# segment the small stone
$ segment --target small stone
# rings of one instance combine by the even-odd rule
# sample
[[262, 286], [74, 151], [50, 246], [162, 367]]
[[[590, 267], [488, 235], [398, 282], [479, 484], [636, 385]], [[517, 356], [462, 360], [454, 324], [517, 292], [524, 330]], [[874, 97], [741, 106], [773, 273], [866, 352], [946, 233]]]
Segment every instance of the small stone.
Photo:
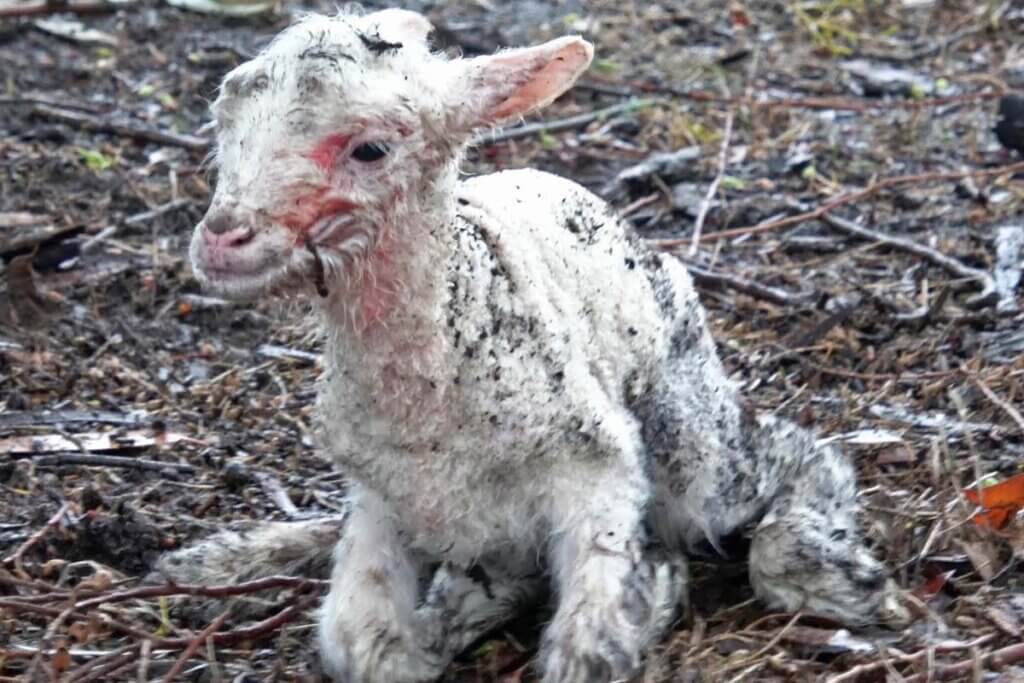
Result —
[[240, 489], [252, 482], [253, 476], [249, 467], [241, 461], [234, 460], [228, 463], [224, 468], [222, 472], [222, 478], [225, 484], [231, 489]]

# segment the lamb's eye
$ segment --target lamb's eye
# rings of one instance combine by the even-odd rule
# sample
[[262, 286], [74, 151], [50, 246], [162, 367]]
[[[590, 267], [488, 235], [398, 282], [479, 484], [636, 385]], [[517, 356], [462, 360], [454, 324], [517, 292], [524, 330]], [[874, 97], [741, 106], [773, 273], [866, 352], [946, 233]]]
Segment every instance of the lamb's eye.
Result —
[[377, 142], [378, 143], [365, 143], [358, 146], [354, 149], [351, 156], [355, 159], [361, 162], [371, 162], [376, 161], [384, 157], [388, 152], [388, 147], [386, 144]]

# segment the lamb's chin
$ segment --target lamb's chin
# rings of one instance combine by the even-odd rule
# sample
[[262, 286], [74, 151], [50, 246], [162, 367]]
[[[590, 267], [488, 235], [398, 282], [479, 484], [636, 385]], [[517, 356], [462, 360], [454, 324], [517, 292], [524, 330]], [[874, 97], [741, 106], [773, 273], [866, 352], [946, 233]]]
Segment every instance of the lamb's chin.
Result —
[[273, 268], [254, 273], [233, 273], [229, 271], [207, 270], [195, 268], [194, 272], [204, 291], [212, 295], [240, 303], [249, 303], [259, 300], [267, 299], [286, 298], [292, 293], [303, 289], [300, 277], [286, 268]]

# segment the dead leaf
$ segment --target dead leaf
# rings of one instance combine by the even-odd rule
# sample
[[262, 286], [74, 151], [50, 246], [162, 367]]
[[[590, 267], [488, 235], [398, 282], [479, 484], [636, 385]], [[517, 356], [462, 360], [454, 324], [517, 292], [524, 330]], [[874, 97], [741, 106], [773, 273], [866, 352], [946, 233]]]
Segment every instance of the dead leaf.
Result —
[[983, 540], [975, 541], [958, 540], [959, 544], [980, 576], [987, 582], [995, 576], [999, 565], [998, 558], [998, 549], [991, 543]]
[[68, 634], [78, 643], [81, 644], [88, 641], [92, 634], [91, 629], [88, 623], [83, 621], [76, 621], [68, 626], [67, 630]]
[[70, 653], [67, 647], [62, 644], [55, 652], [51, 660], [51, 667], [58, 678], [65, 671], [70, 667], [72, 660]]
[[949, 571], [936, 574], [912, 591], [912, 594], [923, 602], [927, 602], [933, 598], [944, 588], [948, 581], [956, 572], [954, 569]]
[[93, 575], [82, 581], [76, 587], [81, 590], [87, 590], [100, 592], [109, 589], [113, 583], [113, 576], [109, 571], [103, 570], [97, 570]]
[[972, 503], [985, 509], [976, 514], [972, 518], [975, 524], [1001, 530], [1017, 512], [1024, 508], [1024, 473], [1013, 476], [1002, 482], [979, 489], [969, 489], [964, 491], [965, 498]]

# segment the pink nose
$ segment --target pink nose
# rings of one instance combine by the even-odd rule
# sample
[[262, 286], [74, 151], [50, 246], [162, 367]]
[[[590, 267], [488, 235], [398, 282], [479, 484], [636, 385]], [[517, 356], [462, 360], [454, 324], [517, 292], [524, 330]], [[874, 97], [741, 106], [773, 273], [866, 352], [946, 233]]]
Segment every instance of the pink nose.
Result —
[[251, 241], [255, 234], [251, 228], [245, 227], [238, 227], [222, 231], [213, 230], [210, 225], [206, 223], [203, 233], [204, 240], [209, 247], [217, 247], [222, 249], [239, 247]]

